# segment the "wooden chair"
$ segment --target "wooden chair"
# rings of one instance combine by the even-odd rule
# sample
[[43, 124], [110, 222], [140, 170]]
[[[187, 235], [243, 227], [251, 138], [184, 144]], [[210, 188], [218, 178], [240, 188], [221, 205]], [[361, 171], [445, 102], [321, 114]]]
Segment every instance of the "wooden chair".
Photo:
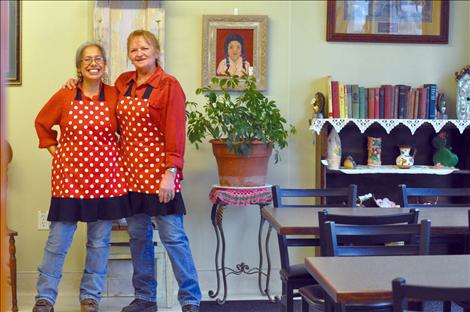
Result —
[[[306, 208], [321, 207], [355, 207], [357, 192], [357, 186], [353, 185], [343, 188], [309, 189], [294, 189], [282, 188], [277, 185], [272, 186], [273, 202], [273, 206], [277, 208], [281, 208], [302, 207]], [[282, 298], [281, 302], [287, 312], [292, 312], [294, 308], [294, 298], [300, 295], [293, 292], [301, 287], [312, 284], [316, 282], [310, 274], [306, 270], [303, 263], [291, 265], [289, 259], [289, 247], [319, 246], [321, 241], [317, 238], [293, 238], [282, 235], [278, 235], [279, 248], [281, 259], [281, 269], [280, 273], [282, 284]], [[311, 204], [298, 204], [286, 203], [282, 200], [287, 198], [294, 199], [301, 199], [305, 201], [307, 198], [311, 200]], [[325, 204], [318, 205], [315, 201], [319, 199]], [[335, 205], [331, 201], [327, 204], [327, 199], [334, 199]], [[271, 225], [268, 229], [268, 238], [272, 229]]]
[[[403, 184], [399, 185], [401, 196], [401, 205], [406, 208], [423, 208], [446, 207], [470, 207], [470, 188], [410, 188]], [[460, 235], [444, 235], [438, 236], [434, 235], [432, 239], [431, 254], [460, 254], [465, 252], [467, 248], [466, 245], [467, 238]], [[432, 203], [424, 203], [426, 198], [438, 198]], [[414, 204], [413, 199], [417, 200], [419, 202]], [[449, 311], [450, 305], [445, 311]]]
[[[428, 254], [430, 241], [430, 224], [429, 220], [423, 220], [420, 224], [416, 224], [418, 217], [419, 211], [413, 209], [408, 213], [380, 216], [354, 216], [329, 214], [326, 210], [319, 212], [319, 221], [322, 256], [384, 256]], [[299, 289], [302, 299], [302, 312], [308, 312], [310, 305], [319, 310], [328, 309], [329, 300], [325, 300], [326, 296], [322, 288], [318, 285], [310, 285]], [[341, 310], [352, 311], [358, 310], [379, 311], [390, 311], [393, 307], [389, 301], [369, 304], [352, 304], [344, 306], [340, 305]]]
[[[400, 203], [402, 207], [416, 208], [449, 207], [468, 207], [470, 203], [470, 188], [410, 188], [403, 184], [399, 185], [401, 193], [401, 203]], [[411, 203], [409, 199], [413, 197], [418, 199], [428, 197], [443, 197], [448, 199], [446, 201], [431, 203]], [[454, 202], [457, 198], [460, 202]], [[454, 201], [450, 201], [450, 199], [454, 199]]]
[[[426, 301], [439, 301], [448, 302], [453, 301], [460, 302], [468, 299], [470, 295], [470, 287], [462, 288], [432, 287], [406, 284], [405, 278], [397, 278], [392, 281], [393, 301], [393, 312], [399, 312], [408, 311], [408, 299], [412, 299]], [[470, 312], [470, 306], [464, 307], [464, 312]]]

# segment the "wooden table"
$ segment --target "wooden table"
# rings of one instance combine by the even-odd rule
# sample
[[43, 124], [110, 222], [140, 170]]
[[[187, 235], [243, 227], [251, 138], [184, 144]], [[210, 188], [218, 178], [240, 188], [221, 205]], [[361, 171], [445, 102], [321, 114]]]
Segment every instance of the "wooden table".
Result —
[[392, 301], [392, 280], [397, 277], [404, 277], [408, 283], [430, 286], [455, 287], [470, 287], [470, 255], [435, 255], [433, 256], [373, 257], [306, 257], [305, 264], [307, 269], [335, 303], [343, 304], [352, 303], [386, 301]]
[[[269, 238], [269, 233], [272, 227], [277, 231], [279, 248], [281, 254], [287, 250], [287, 246], [284, 246], [282, 237], [289, 235], [319, 235], [318, 215], [318, 211], [326, 209], [332, 214], [365, 215], [382, 215], [408, 212], [410, 208], [299, 208], [282, 208], [264, 207], [262, 210], [262, 216], [269, 224], [269, 228], [267, 238]], [[462, 207], [453, 208], [447, 207], [445, 208], [421, 208], [419, 214], [419, 220], [427, 219], [431, 220], [431, 253], [436, 254], [459, 253], [463, 253], [468, 245], [468, 208]], [[267, 271], [268, 277], [271, 269], [270, 262], [268, 262]]]
[[[277, 232], [280, 235], [319, 235], [318, 218], [318, 211], [326, 209], [332, 214], [363, 215], [382, 215], [409, 212], [409, 208], [280, 208], [264, 207], [262, 210], [262, 215]], [[431, 220], [432, 231], [432, 235], [468, 235], [468, 210], [469, 208], [464, 207], [450, 208], [451, 207], [441, 208], [421, 208], [419, 214], [419, 220], [427, 219]]]

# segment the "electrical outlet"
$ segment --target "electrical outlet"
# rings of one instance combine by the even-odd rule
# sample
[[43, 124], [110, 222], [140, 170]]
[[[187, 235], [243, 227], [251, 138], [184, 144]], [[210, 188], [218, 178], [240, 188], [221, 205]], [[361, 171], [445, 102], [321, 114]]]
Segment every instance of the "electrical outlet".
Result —
[[49, 227], [50, 223], [47, 219], [48, 214], [47, 212], [39, 211], [38, 212], [38, 220], [37, 229], [40, 230], [49, 230]]

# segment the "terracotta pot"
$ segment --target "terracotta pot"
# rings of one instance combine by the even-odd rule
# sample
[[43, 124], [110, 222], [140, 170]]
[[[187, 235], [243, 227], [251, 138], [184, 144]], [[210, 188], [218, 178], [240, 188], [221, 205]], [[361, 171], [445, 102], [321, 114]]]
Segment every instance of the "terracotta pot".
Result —
[[266, 181], [267, 169], [268, 162], [272, 152], [272, 147], [261, 142], [253, 142], [253, 147], [251, 153], [247, 156], [236, 154], [232, 151], [228, 152], [225, 141], [219, 140], [211, 140], [214, 155], [217, 161], [220, 185], [225, 186], [245, 186], [243, 187], [260, 186], [265, 185]]

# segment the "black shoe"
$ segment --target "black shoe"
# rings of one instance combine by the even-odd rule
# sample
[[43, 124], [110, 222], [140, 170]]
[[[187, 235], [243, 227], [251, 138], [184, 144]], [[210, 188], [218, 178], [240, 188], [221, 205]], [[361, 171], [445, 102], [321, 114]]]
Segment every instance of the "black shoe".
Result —
[[182, 306], [182, 312], [199, 312], [199, 306], [190, 304], [189, 304]]
[[134, 299], [130, 304], [122, 309], [121, 312], [153, 312], [158, 311], [157, 306], [155, 302], [148, 301], [140, 299]]
[[34, 306], [32, 310], [34, 312], [54, 312], [54, 309], [52, 304], [48, 301], [44, 299], [39, 299], [41, 300], [36, 301]]

